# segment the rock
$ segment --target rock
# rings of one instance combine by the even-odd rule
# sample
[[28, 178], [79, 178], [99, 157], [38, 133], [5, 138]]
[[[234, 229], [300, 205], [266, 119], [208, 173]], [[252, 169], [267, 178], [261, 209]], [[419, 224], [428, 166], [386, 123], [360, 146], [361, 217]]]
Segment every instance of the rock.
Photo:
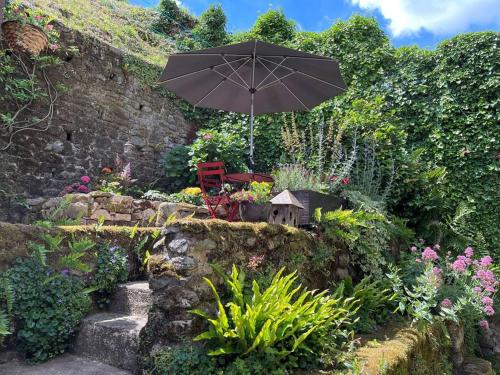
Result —
[[342, 280], [347, 278], [350, 276], [349, 273], [348, 269], [344, 268], [337, 268], [335, 271], [335, 275], [336, 275], [338, 279]]
[[251, 247], [255, 246], [257, 239], [254, 237], [250, 237], [246, 240], [246, 244], [250, 247]]
[[189, 245], [188, 241], [186, 239], [182, 238], [183, 239], [177, 239], [173, 240], [169, 243], [168, 248], [173, 252], [179, 254], [184, 254], [187, 252]]
[[88, 215], [88, 213], [89, 207], [87, 203], [78, 202], [76, 203], [72, 203], [64, 210], [64, 214], [67, 218], [72, 219], [81, 219], [86, 216]]
[[113, 195], [108, 205], [108, 209], [111, 211], [118, 213], [130, 213], [132, 208], [133, 198], [129, 196], [123, 196]]
[[196, 206], [191, 204], [183, 203], [178, 203], [164, 202], [159, 205], [158, 210], [158, 214], [156, 222], [156, 226], [163, 226], [169, 217], [173, 214], [176, 219], [180, 219], [194, 214], [194, 218], [207, 218], [209, 217], [207, 208]]
[[176, 321], [171, 321], [166, 324], [166, 329], [169, 334], [169, 337], [175, 340], [179, 340], [186, 335], [187, 332], [191, 331], [191, 329], [193, 325], [193, 320], [174, 320]]
[[132, 214], [122, 213], [115, 213], [112, 215], [112, 219], [113, 221], [122, 222], [130, 222], [132, 218], [131, 215]]
[[154, 222], [154, 218], [156, 217], [156, 211], [150, 208], [148, 208], [142, 212], [142, 220], [144, 220], [146, 222]]
[[94, 198], [108, 198], [113, 196], [113, 194], [108, 192], [97, 191], [93, 191], [89, 193], [90, 196]]
[[350, 261], [350, 257], [349, 254], [345, 253], [340, 253], [338, 257], [338, 263], [339, 267], [344, 267], [342, 268], [348, 267]]
[[461, 375], [495, 375], [495, 371], [493, 370], [491, 362], [480, 358], [474, 357], [466, 357], [464, 360]]
[[447, 326], [450, 336], [452, 343], [451, 353], [451, 357], [453, 365], [456, 369], [461, 367], [464, 361], [464, 353], [465, 349], [464, 342], [464, 330], [463, 326], [455, 323], [449, 322]]
[[60, 205], [62, 201], [63, 198], [61, 197], [53, 197], [55, 198], [50, 198], [43, 203], [42, 208], [42, 209], [46, 210], [54, 208]]
[[71, 201], [74, 203], [79, 202], [84, 203], [88, 203], [92, 201], [93, 200], [91, 196], [89, 194], [77, 193], [73, 193], [75, 194], [71, 194]]
[[107, 210], [101, 209], [96, 209], [92, 214], [90, 218], [95, 220], [99, 220], [102, 216], [105, 221], [109, 221], [113, 219], [112, 218], [110, 214]]
[[31, 207], [33, 207], [38, 206], [43, 204], [46, 200], [45, 198], [40, 197], [38, 198], [34, 198], [26, 199], [26, 203]]
[[185, 256], [180, 256], [178, 257], [174, 257], [172, 258], [168, 261], [172, 267], [176, 272], [183, 273], [195, 269], [197, 265], [197, 263], [195, 259], [191, 257]]

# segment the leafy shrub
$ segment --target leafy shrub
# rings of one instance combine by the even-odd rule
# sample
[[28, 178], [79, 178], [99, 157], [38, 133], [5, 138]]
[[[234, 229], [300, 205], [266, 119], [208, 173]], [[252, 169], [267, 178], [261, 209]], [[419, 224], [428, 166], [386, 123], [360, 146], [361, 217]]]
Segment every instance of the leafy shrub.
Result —
[[288, 20], [282, 10], [269, 10], [269, 11], [259, 16], [253, 27], [252, 26], [251, 34], [255, 35], [257, 39], [266, 41], [277, 44], [284, 44], [292, 39], [295, 33], [295, 22], [291, 20]]
[[244, 172], [248, 170], [246, 163], [247, 155], [247, 150], [245, 142], [240, 135], [221, 132], [214, 130], [202, 130], [197, 133], [197, 139], [189, 146], [190, 150], [189, 154], [191, 158], [189, 162], [192, 171], [197, 171], [197, 163], [219, 161], [224, 161], [226, 172]]
[[195, 24], [195, 20], [185, 8], [179, 7], [177, 2], [174, 0], [161, 0], [158, 7], [158, 17], [152, 26], [153, 31], [167, 35], [173, 35], [177, 32], [188, 28], [192, 28]]
[[59, 273], [50, 267], [43, 264], [36, 258], [32, 257], [27, 259], [17, 261], [6, 273], [14, 293], [13, 316], [17, 331], [17, 348], [27, 356], [33, 362], [45, 361], [63, 352], [66, 348], [70, 337], [78, 327], [80, 321], [89, 309], [91, 303], [88, 294], [84, 292], [83, 283], [76, 278], [64, 272]]
[[201, 194], [201, 189], [196, 187], [189, 187], [184, 189], [177, 193], [167, 194], [154, 190], [150, 190], [145, 193], [142, 197], [144, 199], [156, 200], [174, 203], [187, 203], [200, 206], [203, 205], [203, 200]]
[[376, 328], [376, 324], [382, 323], [386, 321], [394, 308], [394, 304], [392, 301], [396, 296], [393, 292], [388, 282], [386, 282], [387, 286], [380, 280], [373, 280], [369, 276], [364, 278], [353, 287], [352, 279], [348, 278], [340, 282], [332, 295], [336, 298], [351, 298], [357, 301], [359, 307], [355, 316], [358, 320], [354, 323], [353, 327], [356, 332], [365, 333], [371, 332]]
[[145, 370], [145, 375], [170, 375], [174, 374], [181, 375], [208, 375], [216, 373], [215, 361], [206, 355], [206, 350], [202, 347], [189, 345], [185, 345], [180, 347], [170, 349], [162, 350], [148, 357], [146, 361]]
[[14, 296], [13, 289], [8, 279], [4, 276], [0, 274], [0, 346], [3, 341], [5, 336], [11, 334], [10, 330], [12, 314], [13, 302]]
[[[244, 295], [245, 275], [234, 266], [230, 277], [220, 274], [229, 290], [231, 299], [225, 308], [218, 293], [210, 280], [204, 279], [212, 290], [217, 302], [217, 317], [213, 318], [204, 311], [194, 309], [194, 313], [206, 319], [210, 325], [209, 330], [196, 337], [195, 341], [208, 340], [212, 348], [207, 354], [211, 356], [228, 356], [245, 358], [249, 355], [271, 355], [275, 357], [274, 366], [299, 367], [299, 364], [314, 363], [318, 360], [316, 355], [323, 346], [327, 332], [348, 324], [353, 304], [351, 300], [342, 301], [328, 297], [325, 291], [317, 294], [294, 286], [297, 281], [296, 272], [282, 277], [284, 269], [280, 270], [273, 279], [269, 287], [261, 292], [259, 285], [255, 281], [251, 284], [253, 294], [250, 299]], [[286, 359], [281, 365], [279, 361]]]
[[127, 281], [128, 273], [128, 265], [126, 251], [118, 246], [111, 246], [107, 243], [103, 243], [98, 246], [96, 266], [96, 270], [93, 279], [92, 287], [96, 290], [96, 301], [99, 307], [102, 308], [106, 307], [110, 303], [110, 298], [116, 290], [119, 283]]
[[162, 167], [167, 180], [167, 188], [169, 192], [174, 192], [193, 184], [196, 180], [196, 174], [191, 171], [189, 165], [189, 161], [190, 157], [189, 153], [190, 149], [186, 146], [176, 146], [168, 151], [165, 155], [162, 161]]
[[316, 175], [312, 174], [305, 168], [297, 164], [287, 164], [289, 165], [284, 165], [273, 171], [272, 175], [275, 182], [275, 188], [277, 191], [290, 190], [311, 190], [320, 192], [324, 191], [326, 187]]
[[197, 43], [196, 48], [209, 48], [224, 45], [227, 41], [226, 24], [227, 20], [223, 10], [220, 4], [213, 5], [210, 5], [200, 16], [198, 24], [192, 29], [192, 36]]

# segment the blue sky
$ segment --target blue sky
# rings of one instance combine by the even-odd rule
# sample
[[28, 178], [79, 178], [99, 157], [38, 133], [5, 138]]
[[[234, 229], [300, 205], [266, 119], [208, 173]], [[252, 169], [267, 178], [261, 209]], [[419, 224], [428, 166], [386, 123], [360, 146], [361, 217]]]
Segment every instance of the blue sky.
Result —
[[[299, 29], [309, 31], [320, 31], [326, 29], [337, 19], [347, 19], [351, 14], [356, 13], [376, 17], [391, 39], [395, 46], [416, 44], [425, 48], [433, 48], [442, 40], [461, 32], [489, 30], [500, 31], [500, 0], [343, 0], [276, 0], [272, 1], [256, 0], [180, 0], [181, 5], [189, 9], [193, 14], [198, 15], [212, 3], [221, 3], [228, 18], [228, 29], [232, 32], [246, 30], [252, 26], [258, 16], [269, 9], [283, 9], [287, 17], [296, 21]], [[128, 0], [132, 4], [146, 6], [154, 6], [158, 4], [159, 0]]]

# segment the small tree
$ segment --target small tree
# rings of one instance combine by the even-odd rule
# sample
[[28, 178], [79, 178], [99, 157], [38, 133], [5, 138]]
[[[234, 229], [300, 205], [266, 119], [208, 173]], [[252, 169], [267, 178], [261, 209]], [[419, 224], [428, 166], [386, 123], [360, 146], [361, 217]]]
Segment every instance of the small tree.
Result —
[[227, 42], [226, 24], [227, 20], [226, 16], [220, 4], [210, 5], [201, 15], [199, 19], [199, 23], [195, 26], [192, 32], [194, 38], [201, 48], [208, 48], [220, 46]]
[[291, 20], [288, 20], [282, 10], [271, 10], [259, 16], [253, 27], [251, 32], [259, 39], [273, 43], [280, 44], [284, 44], [284, 43], [292, 40], [295, 34], [296, 28], [295, 22]]

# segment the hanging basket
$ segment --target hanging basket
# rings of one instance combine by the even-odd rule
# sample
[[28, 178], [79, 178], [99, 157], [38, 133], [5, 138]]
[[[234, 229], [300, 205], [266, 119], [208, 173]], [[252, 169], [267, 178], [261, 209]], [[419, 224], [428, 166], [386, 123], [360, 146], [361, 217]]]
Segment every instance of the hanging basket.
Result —
[[10, 49], [20, 52], [26, 52], [33, 55], [37, 55], [45, 49], [48, 44], [48, 40], [47, 36], [43, 30], [37, 26], [29, 24], [23, 25], [16, 21], [6, 21], [1, 24], [2, 33], [7, 44]]

